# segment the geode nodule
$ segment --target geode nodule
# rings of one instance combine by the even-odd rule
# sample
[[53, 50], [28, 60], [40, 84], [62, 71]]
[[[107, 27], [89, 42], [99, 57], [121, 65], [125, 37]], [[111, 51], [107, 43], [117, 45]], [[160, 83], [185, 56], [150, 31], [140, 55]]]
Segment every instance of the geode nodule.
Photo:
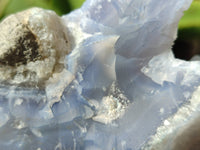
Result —
[[[188, 62], [174, 58], [171, 48], [176, 36], [178, 22], [184, 12], [193, 0], [167, 0], [87, 0], [82, 7], [61, 18], [51, 11], [35, 8], [10, 16], [1, 22], [0, 27], [1, 32], [0, 41], [0, 146], [2, 150], [66, 150], [74, 149], [79, 150], [109, 150], [113, 149], [128, 150], [137, 150], [141, 149], [148, 150], [184, 150], [198, 148], [198, 124], [199, 98], [200, 73], [197, 69], [200, 65], [199, 61]], [[190, 132], [190, 128], [195, 129]], [[191, 141], [192, 137], [196, 138]]]

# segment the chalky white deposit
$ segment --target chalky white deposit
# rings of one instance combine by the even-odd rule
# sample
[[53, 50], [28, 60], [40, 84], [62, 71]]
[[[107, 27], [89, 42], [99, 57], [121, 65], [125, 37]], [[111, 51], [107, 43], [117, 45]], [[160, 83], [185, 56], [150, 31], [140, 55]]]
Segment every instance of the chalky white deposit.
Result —
[[[8, 36], [10, 29], [5, 26], [6, 20], [0, 24], [1, 29], [5, 27], [0, 36], [0, 75], [1, 79], [0, 90], [0, 148], [8, 150], [16, 149], [21, 150], [51, 150], [56, 149], [65, 150], [112, 150], [116, 149], [123, 150], [158, 150], [162, 149], [173, 150], [182, 149], [181, 141], [188, 143], [192, 142], [188, 138], [184, 139], [182, 135], [190, 136], [189, 128], [195, 127], [195, 132], [199, 129], [196, 125], [198, 124], [199, 100], [200, 71], [198, 69], [200, 65], [199, 61], [188, 62], [181, 60], [175, 59], [171, 51], [171, 47], [176, 37], [178, 23], [183, 13], [189, 6], [192, 0], [93, 0], [87, 0], [82, 7], [60, 18], [53, 12], [36, 8], [8, 17], [14, 20], [12, 34]], [[9, 61], [18, 56], [15, 51], [10, 51], [15, 45], [26, 46], [27, 53], [15, 61]], [[25, 39], [20, 45], [14, 39], [19, 39], [27, 36], [30, 30], [33, 36], [29, 40]], [[29, 43], [34, 43], [39, 46], [29, 47]], [[33, 51], [37, 51], [37, 55], [32, 56]], [[195, 143], [188, 148], [195, 148]]]

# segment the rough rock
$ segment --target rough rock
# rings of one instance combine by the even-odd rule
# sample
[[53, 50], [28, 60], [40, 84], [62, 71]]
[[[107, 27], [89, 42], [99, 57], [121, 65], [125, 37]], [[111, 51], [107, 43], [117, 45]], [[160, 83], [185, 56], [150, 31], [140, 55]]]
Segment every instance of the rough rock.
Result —
[[45, 10], [38, 8], [33, 8], [26, 11], [21, 12], [10, 16], [3, 20], [0, 25], [1, 32], [0, 39], [0, 77], [1, 81], [12, 84], [23, 84], [31, 86], [41, 86], [54, 72], [58, 72], [62, 70], [64, 66], [64, 56], [70, 52], [69, 42], [67, 34], [67, 30], [59, 16], [58, 16], [52, 11]]

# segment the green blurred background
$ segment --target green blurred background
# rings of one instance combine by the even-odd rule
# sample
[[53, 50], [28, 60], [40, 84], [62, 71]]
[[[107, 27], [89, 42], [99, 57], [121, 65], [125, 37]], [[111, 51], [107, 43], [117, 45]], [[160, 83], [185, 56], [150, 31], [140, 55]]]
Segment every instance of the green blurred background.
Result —
[[71, 11], [72, 10], [80, 7], [84, 1], [85, 0], [0, 0], [0, 19], [4, 18], [3, 17], [16, 12], [35, 6], [44, 8], [53, 10], [58, 14], [60, 15], [65, 14]]
[[[193, 0], [193, 2], [189, 10], [185, 12], [185, 13], [179, 24], [179, 27], [178, 38], [175, 42], [173, 49], [175, 56], [178, 58], [186, 60], [190, 60], [194, 55], [196, 55], [200, 54], [200, 0]], [[29, 8], [35, 6], [53, 10], [59, 15], [65, 14], [75, 9], [80, 7], [84, 1], [85, 0], [0, 0], [0, 20], [6, 16], [13, 13]]]
[[[193, 3], [192, 3], [190, 8], [185, 12], [179, 24], [178, 38], [177, 39], [173, 47], [173, 50], [176, 57], [182, 59], [187, 60], [191, 60], [191, 58], [195, 55], [199, 56], [200, 54], [200, 0], [193, 0]], [[200, 56], [199, 59], [200, 61]]]

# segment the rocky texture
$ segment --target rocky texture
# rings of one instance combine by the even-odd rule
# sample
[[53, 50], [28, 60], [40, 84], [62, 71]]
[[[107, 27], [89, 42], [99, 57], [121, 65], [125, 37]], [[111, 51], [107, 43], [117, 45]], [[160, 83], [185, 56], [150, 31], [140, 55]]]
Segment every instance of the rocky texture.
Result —
[[[189, 148], [198, 148], [198, 144], [193, 144], [181, 135], [195, 137], [194, 133], [200, 129], [196, 127], [198, 123], [199, 101], [200, 70], [196, 69], [200, 66], [199, 61], [188, 62], [174, 58], [171, 48], [176, 37], [178, 21], [190, 4], [191, 0], [98, 0], [87, 0], [81, 8], [61, 18], [65, 26], [60, 27], [60, 19], [55, 20], [54, 15], [48, 15], [39, 9], [30, 10], [34, 15], [27, 20], [31, 20], [28, 28], [22, 27], [28, 32], [20, 34], [25, 37], [29, 35], [30, 31], [34, 34], [38, 48], [32, 46], [29, 52], [13, 62], [8, 61], [18, 50], [22, 52], [23, 48], [10, 52], [8, 48], [0, 55], [3, 61], [2, 68], [11, 71], [19, 72], [19, 67], [28, 68], [30, 64], [35, 64], [30, 68], [37, 73], [38, 80], [46, 77], [44, 88], [20, 86], [22, 82], [30, 83], [32, 81], [22, 77], [20, 81], [13, 78], [3, 79], [13, 84], [0, 84], [0, 148], [5, 149], [18, 149], [43, 150], [48, 149], [105, 150], [118, 149], [122, 150], [157, 149], [175, 150], [182, 147], [181, 142], [190, 143]], [[69, 54], [66, 47], [65, 27], [68, 29], [67, 36], [72, 50]], [[23, 42], [24, 47], [29, 48], [29, 44]], [[35, 52], [35, 57], [28, 57]], [[31, 35], [31, 43], [35, 43]], [[198, 135], [194, 142], [198, 143]], [[7, 52], [10, 57], [4, 57]], [[194, 127], [191, 133], [187, 131]], [[41, 59], [46, 55], [47, 59]], [[61, 68], [57, 66], [60, 62]]]
[[1, 22], [0, 27], [1, 32], [0, 39], [0, 80], [12, 84], [23, 84], [31, 86], [41, 86], [54, 72], [58, 72], [62, 70], [64, 66], [64, 56], [70, 52], [69, 41], [67, 35], [67, 30], [62, 21], [54, 12], [40, 9], [38, 8], [32, 8], [32, 9], [12, 15], [7, 18]]

